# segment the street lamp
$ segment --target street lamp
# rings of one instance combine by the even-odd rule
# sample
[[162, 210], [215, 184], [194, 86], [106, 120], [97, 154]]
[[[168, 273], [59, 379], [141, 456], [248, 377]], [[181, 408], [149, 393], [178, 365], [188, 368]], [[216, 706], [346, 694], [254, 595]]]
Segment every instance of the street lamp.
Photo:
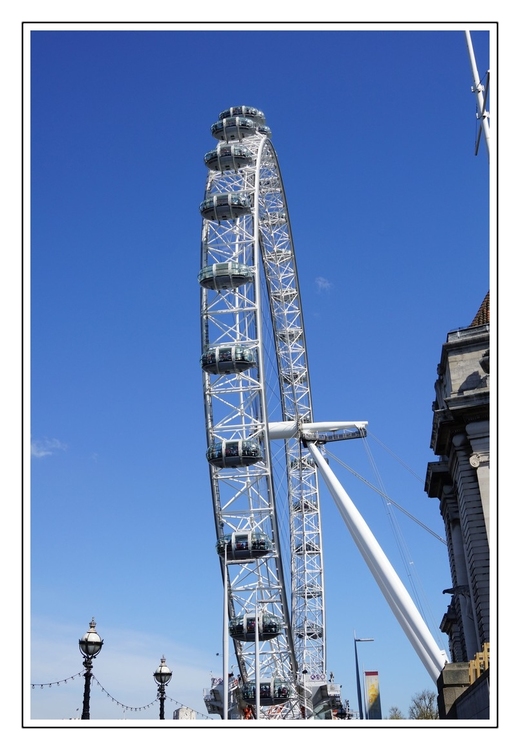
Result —
[[85, 669], [85, 681], [83, 703], [83, 707], [81, 719], [90, 719], [90, 685], [92, 674], [92, 661], [100, 651], [103, 645], [103, 641], [96, 631], [96, 624], [94, 618], [91, 619], [89, 631], [79, 641], [79, 647], [80, 651], [84, 657], [83, 665]]
[[171, 671], [166, 664], [165, 656], [162, 656], [160, 664], [153, 675], [156, 683], [158, 686], [158, 691], [157, 696], [160, 702], [160, 714], [159, 719], [164, 721], [165, 686], [170, 682], [172, 675]]
[[358, 660], [357, 645], [358, 642], [371, 642], [375, 640], [372, 638], [356, 638], [355, 633], [354, 634], [355, 663], [356, 669], [357, 693], [358, 700], [358, 704], [359, 718], [363, 720], [365, 717], [363, 711], [363, 704], [361, 694], [361, 688], [359, 668]]

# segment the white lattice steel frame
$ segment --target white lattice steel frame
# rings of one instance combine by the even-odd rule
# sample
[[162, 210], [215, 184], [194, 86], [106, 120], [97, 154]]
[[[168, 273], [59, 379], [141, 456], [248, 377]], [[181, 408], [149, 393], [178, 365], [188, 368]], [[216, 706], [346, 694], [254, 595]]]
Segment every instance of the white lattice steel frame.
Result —
[[[229, 601], [230, 617], [260, 607], [284, 620], [284, 632], [274, 639], [260, 642], [260, 680], [276, 677], [291, 684], [294, 708], [288, 715], [298, 719], [304, 681], [325, 679], [325, 627], [321, 532], [317, 472], [313, 459], [297, 438], [275, 443], [266, 439], [269, 421], [313, 421], [301, 302], [287, 204], [276, 154], [269, 138], [256, 132], [240, 141], [252, 153], [252, 163], [235, 171], [208, 171], [205, 197], [235, 192], [248, 193], [253, 207], [250, 214], [219, 222], [202, 218], [202, 268], [232, 260], [254, 270], [254, 280], [235, 288], [217, 290], [201, 288], [202, 349], [239, 344], [256, 352], [257, 366], [246, 371], [223, 374], [203, 373], [203, 380], [208, 448], [215, 440], [256, 438], [262, 446], [263, 460], [253, 465], [230, 468], [210, 467], [210, 473], [217, 538], [238, 530], [262, 531], [275, 543], [273, 552], [252, 562], [228, 562], [227, 568]], [[234, 641], [243, 681], [255, 681], [255, 643]], [[290, 563], [291, 609], [289, 613], [282, 560]], [[290, 531], [288, 543], [281, 538], [285, 523]], [[277, 712], [263, 710], [266, 717]]]

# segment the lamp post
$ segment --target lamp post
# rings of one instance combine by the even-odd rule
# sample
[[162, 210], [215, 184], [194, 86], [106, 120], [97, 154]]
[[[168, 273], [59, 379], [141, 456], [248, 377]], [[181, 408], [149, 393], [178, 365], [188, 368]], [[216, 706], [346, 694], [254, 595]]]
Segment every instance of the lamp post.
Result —
[[365, 719], [361, 692], [361, 686], [359, 669], [357, 647], [357, 642], [371, 642], [375, 640], [372, 638], [356, 638], [355, 632], [354, 635], [355, 662], [356, 670], [357, 692], [358, 701], [358, 705], [359, 717], [361, 720]]
[[160, 712], [159, 719], [164, 720], [165, 687], [171, 681], [172, 673], [166, 664], [165, 656], [162, 656], [160, 664], [153, 675], [156, 683], [158, 686], [158, 691], [157, 696], [160, 702]]
[[84, 658], [83, 665], [85, 669], [85, 681], [83, 703], [83, 707], [81, 720], [90, 720], [90, 686], [92, 674], [92, 661], [100, 651], [103, 645], [103, 641], [96, 631], [96, 624], [94, 618], [92, 618], [88, 632], [79, 641], [79, 648]]

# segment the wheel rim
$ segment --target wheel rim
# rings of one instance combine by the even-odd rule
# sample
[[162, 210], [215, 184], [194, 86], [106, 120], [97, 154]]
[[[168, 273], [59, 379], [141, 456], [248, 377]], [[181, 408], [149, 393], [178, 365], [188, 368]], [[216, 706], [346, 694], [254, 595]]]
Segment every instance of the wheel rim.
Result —
[[[203, 384], [210, 479], [219, 552], [229, 551], [232, 559], [220, 557], [223, 574], [228, 576], [229, 618], [235, 623], [257, 611], [260, 631], [263, 613], [283, 623], [276, 637], [266, 637], [257, 645], [244, 637], [232, 639], [244, 684], [253, 682], [258, 668], [260, 683], [284, 685], [288, 718], [301, 718], [300, 704], [308, 702], [310, 680], [325, 680], [325, 630], [319, 501], [316, 470], [298, 439], [291, 438], [272, 446], [267, 438], [269, 421], [312, 421], [312, 410], [302, 311], [287, 204], [277, 157], [261, 117], [256, 118], [259, 129], [231, 127], [226, 125], [252, 158], [237, 168], [235, 153], [224, 152], [232, 168], [224, 168], [220, 154], [212, 154], [205, 192], [202, 212], [201, 305]], [[272, 541], [272, 549], [247, 559], [237, 547], [237, 535], [246, 536], [245, 545], [264, 539]], [[291, 605], [289, 609], [283, 562], [290, 569]], [[284, 514], [289, 534], [288, 544], [280, 536], [280, 516]], [[225, 128], [213, 127], [219, 138]], [[282, 453], [281, 471], [275, 470]], [[271, 709], [261, 709], [267, 717]]]

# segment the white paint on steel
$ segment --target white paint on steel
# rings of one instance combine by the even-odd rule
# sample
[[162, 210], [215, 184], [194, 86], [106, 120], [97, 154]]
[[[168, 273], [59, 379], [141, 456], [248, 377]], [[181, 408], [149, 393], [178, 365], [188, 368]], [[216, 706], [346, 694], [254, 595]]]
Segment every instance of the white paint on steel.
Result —
[[406, 589], [368, 526], [315, 444], [309, 442], [308, 447], [333, 498], [357, 546], [380, 588], [385, 598], [431, 677], [436, 682], [447, 660], [446, 654], [440, 650]]

